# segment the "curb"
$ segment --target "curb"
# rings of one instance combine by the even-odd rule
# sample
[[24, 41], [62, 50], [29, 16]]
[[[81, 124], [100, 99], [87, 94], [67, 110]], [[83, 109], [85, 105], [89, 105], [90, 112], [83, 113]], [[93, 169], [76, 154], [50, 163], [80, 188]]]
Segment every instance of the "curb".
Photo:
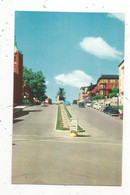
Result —
[[18, 112], [24, 109], [26, 106], [21, 106], [23, 107], [18, 106], [18, 108], [16, 107], [13, 108], [13, 114]]
[[13, 108], [13, 114], [18, 112], [22, 110], [23, 109], [19, 109], [15, 111], [14, 110]]

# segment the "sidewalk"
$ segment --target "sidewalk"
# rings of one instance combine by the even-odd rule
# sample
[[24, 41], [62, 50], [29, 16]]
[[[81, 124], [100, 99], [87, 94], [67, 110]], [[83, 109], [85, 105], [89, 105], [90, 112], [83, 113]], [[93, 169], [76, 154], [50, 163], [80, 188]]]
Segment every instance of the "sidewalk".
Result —
[[13, 113], [14, 113], [18, 112], [22, 110], [27, 106], [23, 105], [18, 105], [20, 106], [15, 106], [13, 109]]

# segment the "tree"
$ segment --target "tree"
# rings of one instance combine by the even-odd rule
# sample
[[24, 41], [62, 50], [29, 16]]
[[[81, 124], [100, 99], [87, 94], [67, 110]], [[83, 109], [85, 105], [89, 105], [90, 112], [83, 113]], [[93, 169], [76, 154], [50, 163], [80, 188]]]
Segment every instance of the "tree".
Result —
[[109, 94], [109, 98], [116, 97], [118, 96], [119, 90], [117, 86], [113, 86], [112, 88], [112, 92], [114, 92]]
[[57, 98], [59, 95], [59, 100], [61, 100], [65, 101], [65, 93], [64, 88], [60, 88], [59, 86], [59, 91], [57, 93]]
[[118, 93], [119, 91], [118, 87], [117, 86], [113, 86], [112, 89], [113, 93]]
[[36, 98], [41, 101], [45, 99], [46, 98], [47, 98], [46, 94], [45, 94], [46, 92], [45, 77], [44, 77], [42, 72], [40, 71], [34, 73], [31, 68], [30, 70], [29, 68], [29, 70], [25, 67], [23, 67], [23, 81], [25, 82], [29, 85], [30, 89], [31, 96]]

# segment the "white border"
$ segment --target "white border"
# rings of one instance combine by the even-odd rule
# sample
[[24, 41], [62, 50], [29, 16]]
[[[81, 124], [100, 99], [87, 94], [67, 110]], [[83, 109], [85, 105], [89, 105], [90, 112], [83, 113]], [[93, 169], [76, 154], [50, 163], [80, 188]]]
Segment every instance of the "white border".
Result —
[[[130, 105], [130, 92], [129, 88], [130, 78], [129, 74], [130, 68], [129, 69], [130, 63], [130, 47], [130, 16], [129, 12], [130, 8], [130, 2], [126, 0], [66, 0], [1, 0], [0, 3], [0, 93], [0, 158], [0, 190], [1, 194], [7, 194], [15, 195], [20, 193], [25, 195], [32, 194], [36, 195], [45, 194], [49, 195], [50, 194], [79, 194], [108, 195], [113, 194], [124, 195], [130, 194], [130, 160], [129, 155], [130, 131], [129, 127]], [[105, 187], [101, 186], [97, 187], [83, 186], [54, 186], [32, 185], [11, 185], [11, 176], [12, 136], [12, 114], [13, 98], [12, 94], [13, 88], [13, 59], [14, 27], [14, 12], [17, 10], [22, 11], [53, 11], [94, 12], [101, 12], [126, 13], [126, 23], [125, 28], [126, 32], [125, 41], [125, 82], [125, 112], [124, 127], [123, 150], [123, 180], [122, 187]]]

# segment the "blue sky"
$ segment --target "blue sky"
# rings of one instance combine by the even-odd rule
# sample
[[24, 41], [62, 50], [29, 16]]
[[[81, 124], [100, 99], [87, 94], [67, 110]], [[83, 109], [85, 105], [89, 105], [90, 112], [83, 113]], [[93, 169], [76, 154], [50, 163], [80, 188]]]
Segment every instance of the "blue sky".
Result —
[[73, 99], [77, 99], [80, 91], [80, 87], [90, 85], [91, 82], [95, 84], [99, 77], [103, 74], [118, 74], [118, 66], [124, 58], [124, 29], [125, 25], [124, 18], [124, 14], [95, 13], [49, 12], [25, 12], [17, 11], [15, 14], [15, 34], [18, 47], [23, 54], [23, 65], [30, 69], [30, 68], [35, 72], [41, 70], [46, 79], [47, 85], [46, 93], [48, 97], [52, 98], [54, 103], [59, 87], [64, 87], [66, 94], [66, 99], [72, 102]]

